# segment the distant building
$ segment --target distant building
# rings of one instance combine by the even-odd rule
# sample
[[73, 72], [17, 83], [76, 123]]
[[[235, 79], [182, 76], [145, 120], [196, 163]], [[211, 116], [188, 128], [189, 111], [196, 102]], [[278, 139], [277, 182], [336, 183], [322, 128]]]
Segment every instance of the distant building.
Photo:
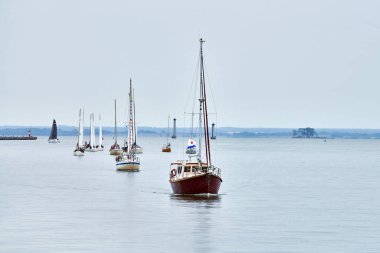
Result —
[[305, 128], [300, 128], [297, 130], [293, 130], [293, 138], [318, 138], [318, 135], [314, 128], [307, 127]]

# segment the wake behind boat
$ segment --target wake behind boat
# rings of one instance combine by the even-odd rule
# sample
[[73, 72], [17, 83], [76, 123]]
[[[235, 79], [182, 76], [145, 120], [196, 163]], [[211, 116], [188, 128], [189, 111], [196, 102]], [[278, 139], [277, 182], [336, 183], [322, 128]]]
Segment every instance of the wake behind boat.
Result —
[[[200, 80], [199, 109], [200, 107], [199, 116], [199, 146], [197, 150], [195, 150], [195, 154], [189, 154], [189, 160], [178, 161], [171, 163], [170, 170], [170, 177], [169, 181], [171, 185], [174, 194], [218, 194], [219, 189], [222, 182], [221, 174], [221, 170], [212, 164], [211, 157], [211, 150], [208, 123], [208, 117], [206, 93], [204, 70], [203, 53], [202, 45], [205, 42], [200, 38]], [[205, 147], [205, 161], [202, 161], [202, 143]], [[195, 145], [190, 147], [195, 149]]]

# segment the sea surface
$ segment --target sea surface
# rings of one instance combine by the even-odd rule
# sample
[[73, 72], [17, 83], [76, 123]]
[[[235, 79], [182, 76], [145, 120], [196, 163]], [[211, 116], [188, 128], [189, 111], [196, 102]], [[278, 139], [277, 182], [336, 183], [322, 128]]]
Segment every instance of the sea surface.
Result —
[[138, 142], [144, 149], [144, 154], [140, 155], [142, 164], [140, 172], [116, 172], [114, 159], [107, 150], [112, 142], [112, 137], [105, 136], [106, 151], [86, 154], [82, 157], [74, 157], [72, 153], [76, 141], [75, 137], [62, 137], [60, 144], [47, 144], [47, 137], [41, 137], [36, 141], [0, 141], [0, 252], [176, 252], [345, 252], [380, 252], [380, 140], [347, 140], [331, 139], [326, 141], [318, 139], [253, 139], [219, 138], [213, 142], [215, 164], [222, 169], [223, 182], [218, 197], [175, 197], [168, 182], [170, 162], [182, 159], [185, 140], [179, 138], [171, 141], [174, 153], [162, 153], [161, 148], [166, 139], [157, 137], [141, 137]]

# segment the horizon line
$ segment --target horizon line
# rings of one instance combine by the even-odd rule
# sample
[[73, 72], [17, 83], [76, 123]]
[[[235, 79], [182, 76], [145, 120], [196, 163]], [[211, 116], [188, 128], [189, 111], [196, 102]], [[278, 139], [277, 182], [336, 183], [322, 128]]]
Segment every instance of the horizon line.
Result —
[[[333, 129], [346, 130], [379, 130], [380, 132], [380, 127], [378, 128], [360, 127], [313, 127], [309, 126], [295, 127], [248, 127], [228, 126], [216, 126], [216, 128], [225, 128], [246, 129], [293, 129], [306, 128], [308, 127], [316, 129], [335, 130]], [[51, 125], [38, 125], [34, 126], [26, 125], [0, 125], [0, 128], [10, 128], [14, 127], [21, 128], [51, 128]], [[163, 128], [167, 129], [167, 126], [139, 126], [136, 128]], [[58, 126], [64, 127], [77, 128], [77, 126], [69, 125], [65, 125], [63, 124]], [[114, 128], [114, 126], [108, 126], [102, 125], [102, 128]], [[189, 127], [181, 127], [177, 126], [176, 129], [180, 129], [191, 128]], [[116, 128], [123, 128], [127, 126], [125, 126], [119, 126]], [[174, 129], [171, 125], [170, 129]], [[86, 128], [90, 128], [88, 127], [83, 127]], [[97, 127], [99, 126], [94, 126]]]

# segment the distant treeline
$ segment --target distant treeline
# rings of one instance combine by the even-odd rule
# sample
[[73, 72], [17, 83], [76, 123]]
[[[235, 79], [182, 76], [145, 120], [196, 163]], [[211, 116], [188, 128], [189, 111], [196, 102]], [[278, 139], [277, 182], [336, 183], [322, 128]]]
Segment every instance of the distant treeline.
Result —
[[307, 127], [305, 128], [300, 128], [296, 130], [293, 130], [293, 138], [318, 138], [318, 135], [314, 128]]
[[[368, 129], [325, 129], [301, 128], [297, 130], [286, 128], [244, 128], [222, 127], [220, 128], [216, 128], [216, 136], [222, 137], [243, 138], [290, 138], [300, 136], [310, 136], [310, 138], [336, 138], [359, 139], [380, 139], [380, 130]], [[50, 132], [50, 127], [0, 127], [0, 136], [27, 136], [30, 129], [32, 136], [49, 136]], [[167, 136], [167, 128], [153, 127], [139, 127], [138, 132], [139, 136]], [[58, 136], [77, 136], [77, 128], [70, 126], [58, 126]], [[177, 128], [177, 136], [189, 136], [190, 130], [189, 128]], [[103, 135], [114, 135], [114, 127], [103, 127]], [[127, 136], [127, 127], [118, 127], [118, 136]], [[84, 135], [89, 136], [90, 133], [89, 128], [84, 128]], [[169, 135], [172, 136], [172, 129], [170, 129]], [[98, 130], [96, 129], [96, 135]]]

